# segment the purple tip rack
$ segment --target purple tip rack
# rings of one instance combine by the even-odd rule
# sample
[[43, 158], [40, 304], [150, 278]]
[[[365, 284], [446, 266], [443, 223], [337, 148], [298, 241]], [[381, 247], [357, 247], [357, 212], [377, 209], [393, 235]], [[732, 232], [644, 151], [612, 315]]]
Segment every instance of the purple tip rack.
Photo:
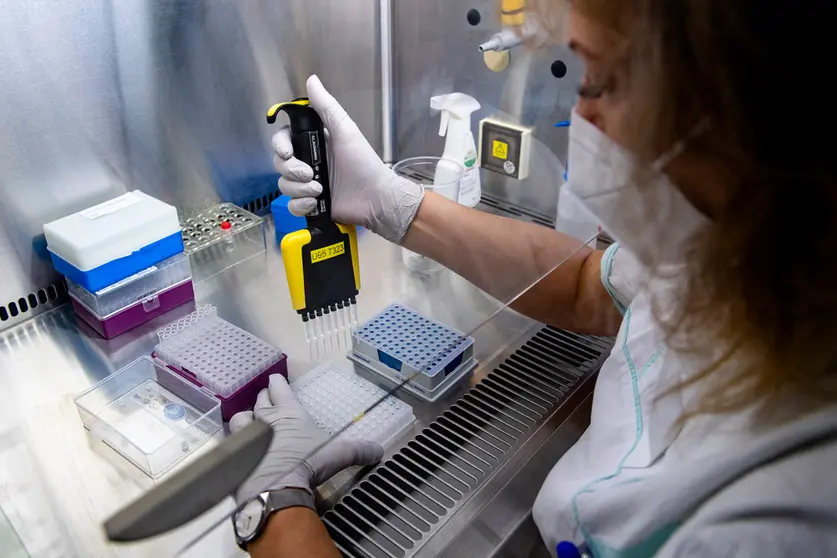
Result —
[[91, 292], [67, 279], [68, 289], [75, 312], [84, 321], [105, 338], [110, 339], [158, 316], [178, 306], [194, 299], [194, 291], [189, 260], [184, 254], [180, 253], [173, 256], [125, 279], [95, 292]]
[[85, 322], [104, 338], [109, 339], [128, 331], [195, 298], [192, 280], [182, 283], [145, 300], [140, 301], [106, 318], [101, 318], [97, 316], [81, 302], [71, 295], [71, 302], [77, 316]]
[[[281, 360], [254, 378], [227, 397], [212, 393], [221, 403], [221, 412], [223, 421], [228, 422], [232, 416], [239, 412], [252, 409], [259, 392], [269, 387], [269, 377], [274, 374], [280, 374], [287, 379], [287, 356], [282, 353]], [[198, 387], [205, 388], [211, 392], [208, 388], [199, 382], [195, 374], [187, 370], [183, 370], [168, 364], [164, 363], [166, 367]], [[157, 359], [156, 354], [151, 355]]]
[[218, 317], [216, 308], [211, 305], [206, 305], [157, 332], [160, 342], [155, 348], [154, 357], [176, 373], [220, 399], [223, 419], [227, 421], [236, 413], [252, 407], [260, 390], [268, 387], [270, 374], [281, 374], [287, 379], [287, 358], [280, 350], [248, 332]]

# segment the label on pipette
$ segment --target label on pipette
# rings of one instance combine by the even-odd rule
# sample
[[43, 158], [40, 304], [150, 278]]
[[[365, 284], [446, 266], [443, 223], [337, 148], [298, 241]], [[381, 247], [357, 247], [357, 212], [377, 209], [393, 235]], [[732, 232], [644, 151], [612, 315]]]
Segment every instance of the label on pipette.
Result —
[[311, 260], [312, 264], [318, 263], [341, 255], [345, 253], [345, 241], [344, 241], [311, 251]]

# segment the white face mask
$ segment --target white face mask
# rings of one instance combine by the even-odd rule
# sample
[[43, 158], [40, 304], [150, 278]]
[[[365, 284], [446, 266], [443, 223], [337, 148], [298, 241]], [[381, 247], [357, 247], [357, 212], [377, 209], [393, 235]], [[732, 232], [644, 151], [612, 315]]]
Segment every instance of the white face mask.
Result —
[[[652, 164], [648, 171], [637, 173], [641, 168], [634, 155], [619, 145], [591, 123], [574, 111], [570, 131], [568, 189], [615, 240], [646, 266], [665, 263], [675, 263], [681, 258], [684, 245], [698, 229], [709, 222], [675, 187], [661, 169], [682, 152], [683, 142], [678, 143], [675, 147]], [[642, 183], [637, 183], [637, 176], [642, 176]]]

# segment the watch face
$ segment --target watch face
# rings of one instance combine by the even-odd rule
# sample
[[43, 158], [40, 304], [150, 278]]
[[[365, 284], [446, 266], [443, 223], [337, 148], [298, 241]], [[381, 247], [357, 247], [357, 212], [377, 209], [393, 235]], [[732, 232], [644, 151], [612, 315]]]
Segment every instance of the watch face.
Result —
[[247, 502], [241, 510], [237, 514], [234, 521], [236, 532], [241, 539], [248, 539], [255, 534], [259, 526], [263, 513], [265, 507], [263, 502], [258, 496]]

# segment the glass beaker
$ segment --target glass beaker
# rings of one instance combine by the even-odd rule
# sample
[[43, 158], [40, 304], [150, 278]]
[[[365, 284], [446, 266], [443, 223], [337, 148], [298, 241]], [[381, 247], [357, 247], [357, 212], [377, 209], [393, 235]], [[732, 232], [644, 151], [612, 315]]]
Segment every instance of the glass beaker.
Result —
[[[392, 169], [399, 175], [422, 185], [426, 192], [433, 192], [458, 203], [461, 179], [464, 173], [464, 165], [445, 158], [443, 162], [444, 168], [438, 168], [442, 157], [424, 156], [405, 159], [395, 164]], [[430, 275], [438, 273], [443, 269], [442, 265], [426, 257], [402, 247], [402, 260], [409, 271], [419, 275]]]

